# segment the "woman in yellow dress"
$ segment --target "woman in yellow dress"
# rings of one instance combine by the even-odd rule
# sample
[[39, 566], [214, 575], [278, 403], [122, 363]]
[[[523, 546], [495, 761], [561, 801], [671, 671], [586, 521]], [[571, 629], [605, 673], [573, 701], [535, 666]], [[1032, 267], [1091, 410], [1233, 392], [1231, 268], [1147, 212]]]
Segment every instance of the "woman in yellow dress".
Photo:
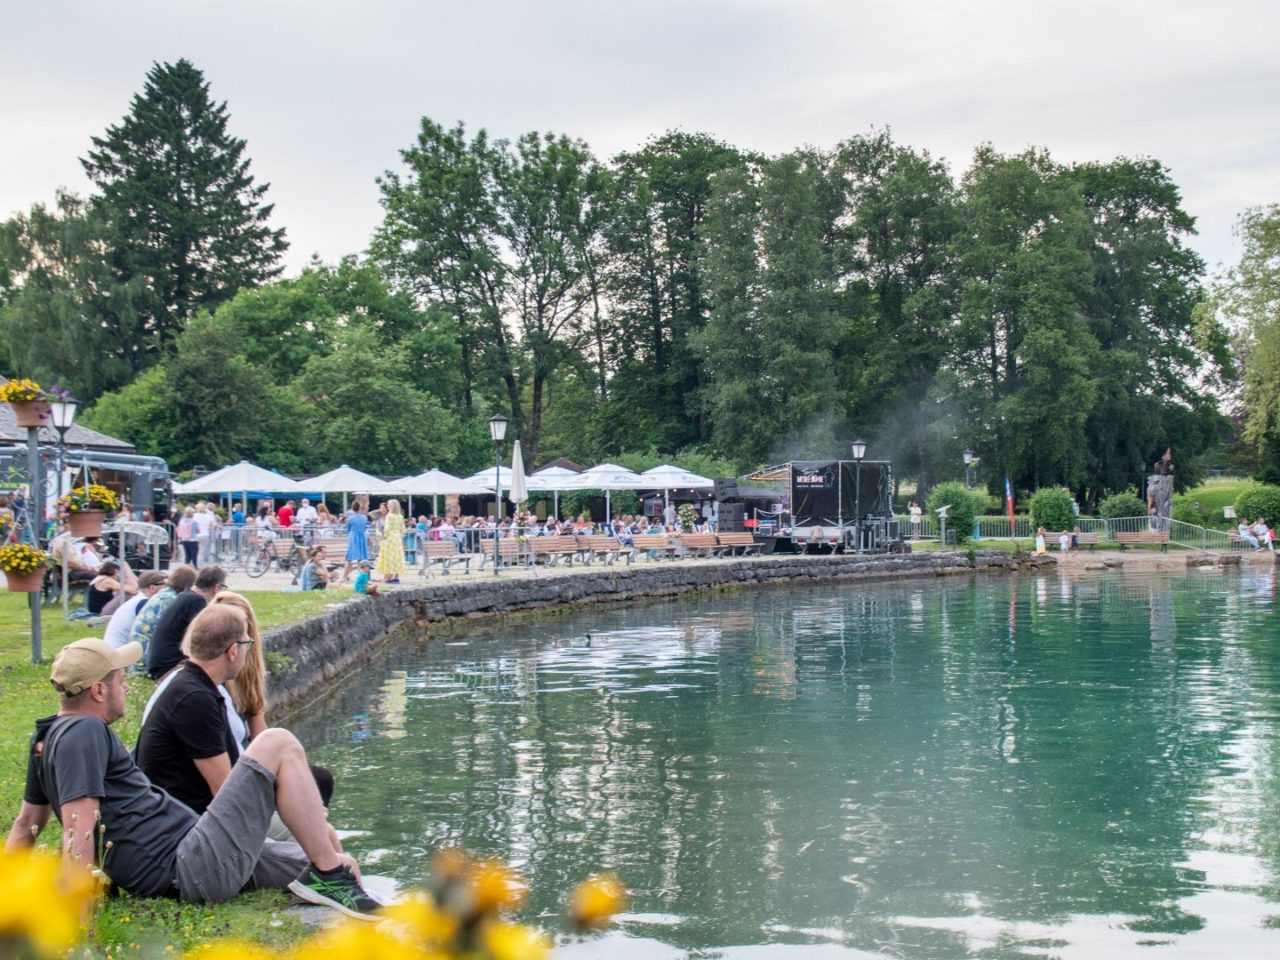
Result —
[[379, 552], [376, 568], [377, 572], [382, 575], [386, 583], [400, 583], [399, 579], [406, 566], [404, 548], [405, 525], [399, 501], [394, 498], [387, 503], [388, 512], [384, 523], [382, 536], [379, 542]]

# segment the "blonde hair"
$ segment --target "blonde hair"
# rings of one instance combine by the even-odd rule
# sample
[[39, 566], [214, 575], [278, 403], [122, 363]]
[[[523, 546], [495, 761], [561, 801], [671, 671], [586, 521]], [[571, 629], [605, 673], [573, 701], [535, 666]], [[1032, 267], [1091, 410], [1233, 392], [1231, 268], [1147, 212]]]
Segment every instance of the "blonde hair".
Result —
[[392, 499], [387, 502], [387, 506], [390, 513], [401, 514], [401, 507], [398, 499]]
[[243, 718], [265, 714], [267, 704], [266, 689], [266, 669], [262, 640], [256, 615], [246, 597], [231, 591], [222, 591], [214, 598], [213, 603], [229, 605], [243, 612], [247, 622], [247, 633], [256, 643], [251, 647], [238, 676], [225, 684], [237, 711]]

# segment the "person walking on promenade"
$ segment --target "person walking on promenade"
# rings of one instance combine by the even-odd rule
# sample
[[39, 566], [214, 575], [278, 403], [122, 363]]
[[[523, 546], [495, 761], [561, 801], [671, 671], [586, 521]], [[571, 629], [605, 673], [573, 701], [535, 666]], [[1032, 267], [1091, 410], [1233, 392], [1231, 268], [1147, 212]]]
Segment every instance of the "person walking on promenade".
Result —
[[400, 574], [405, 570], [404, 537], [405, 531], [404, 522], [399, 501], [392, 499], [385, 504], [387, 511], [384, 521], [376, 569], [386, 583], [400, 583]]
[[369, 521], [364, 512], [363, 504], [357, 499], [353, 504], [344, 524], [348, 537], [348, 542], [342, 578], [343, 583], [348, 581], [353, 564], [369, 559], [368, 542]]

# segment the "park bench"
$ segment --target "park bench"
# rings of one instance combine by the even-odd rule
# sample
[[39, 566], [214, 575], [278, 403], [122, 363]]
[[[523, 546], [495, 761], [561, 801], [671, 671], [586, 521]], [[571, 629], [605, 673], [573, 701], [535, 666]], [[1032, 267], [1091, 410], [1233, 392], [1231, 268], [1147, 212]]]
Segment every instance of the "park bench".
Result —
[[675, 544], [671, 543], [665, 534], [635, 534], [632, 538], [634, 549], [638, 552], [645, 552], [647, 559], [653, 560], [665, 556], [670, 557], [674, 556]]
[[757, 553], [759, 545], [755, 541], [753, 535], [747, 532], [725, 532], [717, 535], [721, 555], [727, 554], [734, 555], [734, 551], [741, 550], [743, 555]]
[[[420, 574], [426, 577], [432, 564], [438, 564], [443, 568], [443, 573], [447, 575], [453, 565], [460, 564], [464, 565], [464, 572], [469, 574], [469, 566], [472, 559], [471, 555], [465, 555], [460, 553], [457, 542], [451, 539], [434, 541], [427, 540], [422, 542], [418, 549], [420, 560]], [[518, 549], [518, 541], [514, 541], [514, 542]]]
[[603, 558], [606, 564], [611, 565], [618, 556], [625, 556], [629, 565], [632, 559], [632, 551], [621, 543], [617, 537], [600, 535], [577, 536], [579, 550], [591, 561], [598, 558]]
[[567, 560], [570, 566], [580, 551], [576, 536], [554, 536], [552, 537], [536, 537], [528, 541], [532, 546], [532, 562], [536, 564], [540, 557], [548, 566], [557, 564], [562, 560]]
[[719, 552], [719, 545], [715, 534], [702, 534], [684, 533], [677, 536], [678, 546], [682, 554], [686, 556], [703, 557], [710, 556]]
[[[1100, 543], [1100, 534], [1096, 532], [1082, 532], [1077, 534], [1067, 531], [1067, 535], [1069, 539], [1074, 536], [1078, 547], [1087, 546], [1091, 549]], [[1056, 550], [1062, 532], [1046, 532], [1046, 546], [1051, 550]]]
[[1169, 543], [1169, 531], [1159, 531], [1147, 530], [1145, 531], [1119, 531], [1114, 534], [1114, 538], [1123, 551], [1128, 545], [1159, 545], [1162, 551], [1166, 551]]
[[[527, 556], [524, 550], [524, 544], [516, 538], [499, 538], [497, 552], [499, 568], [527, 564], [533, 559]], [[494, 549], [493, 540], [481, 542], [481, 569], [487, 564], [492, 564], [494, 557]], [[448, 541], [439, 541], [447, 545]]]

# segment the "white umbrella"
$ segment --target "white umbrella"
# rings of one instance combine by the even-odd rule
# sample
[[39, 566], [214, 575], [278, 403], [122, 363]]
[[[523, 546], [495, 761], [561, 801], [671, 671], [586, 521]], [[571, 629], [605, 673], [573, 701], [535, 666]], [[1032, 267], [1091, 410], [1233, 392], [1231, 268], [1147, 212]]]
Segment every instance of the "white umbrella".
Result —
[[603, 489], [606, 493], [606, 523], [611, 519], [611, 491], [626, 489], [649, 489], [655, 486], [651, 483], [643, 480], [640, 476], [625, 468], [614, 464], [605, 463], [595, 466], [572, 478], [564, 481], [563, 489], [569, 490], [588, 489]]
[[714, 488], [714, 481], [671, 464], [664, 464], [646, 470], [640, 475], [642, 479], [649, 481], [652, 487], [662, 489], [664, 493], [664, 501], [669, 504], [669, 493], [671, 489], [693, 489]]
[[406, 492], [393, 483], [355, 469], [345, 464], [340, 467], [304, 481], [306, 490], [327, 493], [341, 493], [343, 497], [343, 508], [345, 513], [347, 506], [347, 495], [351, 493], [364, 493], [382, 495], [400, 494]]
[[418, 475], [399, 479], [394, 483], [408, 495], [431, 496], [433, 500], [433, 514], [438, 514], [438, 503], [437, 499], [439, 495], [463, 494], [474, 495], [483, 494], [487, 491], [483, 486], [449, 474], [436, 468], [432, 468]]
[[[478, 472], [465, 479], [483, 488], [484, 492], [492, 494], [494, 491], [495, 467], [489, 467]], [[511, 475], [510, 468], [501, 465], [498, 469], [498, 482], [500, 489], [505, 490], [510, 488]]]
[[518, 505], [528, 499], [528, 491], [527, 487], [520, 442], [518, 439], [513, 443], [510, 484], [508, 498], [514, 505]]
[[558, 466], [548, 466], [535, 472], [527, 478], [527, 488], [531, 491], [540, 492], [553, 491], [553, 515], [558, 518], [559, 514], [558, 501], [558, 494], [564, 488], [564, 484], [568, 479], [578, 476], [578, 471]]
[[290, 479], [243, 460], [238, 463], [207, 474], [183, 486], [183, 493], [233, 493], [255, 490], [273, 493], [302, 493], [309, 489]]

